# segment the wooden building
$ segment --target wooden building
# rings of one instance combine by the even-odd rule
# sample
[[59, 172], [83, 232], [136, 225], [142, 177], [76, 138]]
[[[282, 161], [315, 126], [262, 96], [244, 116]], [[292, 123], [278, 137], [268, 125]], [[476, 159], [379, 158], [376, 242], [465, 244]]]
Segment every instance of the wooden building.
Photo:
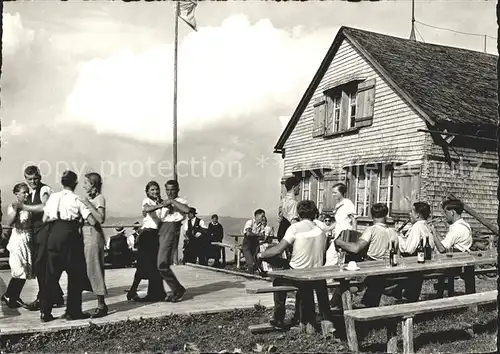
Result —
[[[442, 216], [441, 201], [450, 193], [461, 199], [487, 220], [496, 224], [498, 202], [496, 197], [498, 181], [496, 144], [497, 96], [496, 56], [479, 52], [419, 42], [342, 26], [274, 148], [284, 159], [284, 178], [295, 174], [302, 182], [301, 198], [315, 200], [322, 211], [332, 210], [331, 186], [340, 181], [348, 185], [348, 198], [355, 202], [361, 223], [370, 221], [370, 206], [375, 202], [387, 203], [393, 218], [406, 218], [413, 202], [418, 200], [430, 203], [434, 217]], [[464, 214], [476, 232], [482, 228], [481, 224]], [[441, 223], [438, 228], [443, 230], [447, 224]]]

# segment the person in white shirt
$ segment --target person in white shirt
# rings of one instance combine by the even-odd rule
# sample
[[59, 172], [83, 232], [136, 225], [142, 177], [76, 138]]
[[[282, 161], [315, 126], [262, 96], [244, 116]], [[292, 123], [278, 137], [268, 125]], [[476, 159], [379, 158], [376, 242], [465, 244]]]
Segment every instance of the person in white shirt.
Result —
[[165, 185], [167, 197], [162, 203], [163, 207], [161, 213], [161, 217], [162, 225], [159, 232], [159, 248], [157, 262], [158, 269], [163, 278], [172, 291], [165, 301], [172, 302], [177, 302], [181, 301], [186, 290], [178, 280], [171, 268], [173, 261], [174, 254], [178, 248], [181, 226], [189, 210], [188, 202], [184, 199], [178, 196], [179, 190], [179, 184], [177, 180], [168, 180]]
[[46, 295], [41, 300], [41, 319], [43, 323], [53, 320], [52, 311], [53, 297], [57, 295], [57, 285], [63, 271], [67, 272], [68, 284], [66, 313], [62, 316], [68, 320], [84, 319], [91, 316], [82, 312], [82, 292], [84, 280], [86, 278], [84, 253], [82, 236], [80, 232], [80, 220], [84, 219], [92, 226], [97, 224], [96, 219], [92, 216], [91, 212], [74, 192], [78, 183], [76, 174], [71, 171], [64, 171], [61, 180], [64, 190], [51, 194], [44, 208], [43, 221], [50, 223], [47, 250], [47, 275], [46, 279], [47, 289]]
[[[433, 235], [427, 223], [427, 221], [431, 213], [430, 204], [423, 202], [417, 202], [413, 204], [412, 209], [409, 214], [410, 218], [411, 226], [404, 236], [398, 235], [399, 251], [403, 257], [416, 255], [416, 250], [421, 240], [424, 247], [428, 241], [432, 249], [434, 246]], [[393, 296], [399, 299], [403, 297], [413, 302], [418, 301], [420, 296], [423, 282], [423, 277], [417, 274], [409, 277], [398, 282], [393, 290], [385, 294]]]
[[[314, 221], [318, 212], [315, 203], [309, 200], [302, 200], [297, 205], [297, 209], [300, 221], [293, 224], [288, 228], [286, 234], [279, 244], [268, 248], [261, 254], [257, 256], [258, 261], [265, 260], [272, 264], [283, 265], [283, 260], [278, 257], [289, 247], [293, 246], [292, 255], [289, 264], [289, 268], [294, 269], [301, 269], [319, 267], [323, 266], [326, 243], [326, 236], [323, 231]], [[314, 321], [314, 304], [313, 289], [316, 289], [319, 303], [320, 311], [325, 320], [330, 320], [330, 308], [328, 302], [328, 295], [326, 285], [326, 281], [318, 282], [313, 282], [309, 287], [282, 279], [276, 279], [272, 282], [274, 286], [283, 285], [296, 285], [300, 286], [297, 296], [302, 308], [302, 312], [304, 316], [309, 317], [306, 321]], [[273, 319], [271, 322], [275, 327], [284, 328], [285, 306], [286, 295], [282, 293], [274, 293], [274, 299], [275, 305]], [[296, 308], [295, 320], [298, 314], [297, 307]]]
[[265, 211], [262, 209], [257, 209], [254, 213], [254, 218], [249, 220], [246, 222], [243, 230], [244, 238], [242, 244], [242, 250], [244, 255], [248, 273], [253, 274], [256, 270], [255, 257], [259, 250], [259, 239], [262, 239], [264, 236], [264, 228], [262, 224], [262, 220], [265, 216]]
[[325, 265], [336, 265], [338, 258], [336, 247], [333, 241], [337, 239], [341, 234], [343, 232], [347, 230], [356, 230], [357, 223], [356, 222], [356, 216], [355, 207], [351, 200], [350, 200], [345, 197], [347, 190], [346, 184], [338, 183], [332, 187], [332, 194], [335, 205], [333, 213], [335, 219], [335, 223], [331, 242], [326, 252], [326, 260]]
[[[132, 286], [127, 293], [127, 300], [132, 300], [138, 302], [155, 302], [164, 300], [166, 295], [161, 275], [158, 270], [157, 265], [157, 258], [159, 247], [158, 229], [161, 222], [160, 218], [163, 200], [161, 198], [159, 184], [155, 181], [151, 181], [146, 184], [145, 190], [146, 196], [142, 202], [142, 213], [144, 218], [140, 235], [137, 240], [137, 259], [136, 270]], [[148, 279], [148, 286], [147, 295], [142, 298], [138, 296], [137, 291], [139, 284], [142, 279]]]
[[[41, 172], [37, 166], [32, 165], [26, 167], [24, 171], [24, 177], [30, 189], [30, 193], [21, 210], [30, 212], [31, 216], [31, 225], [33, 237], [33, 250], [34, 270], [37, 279], [39, 290], [35, 301], [27, 305], [26, 308], [31, 311], [38, 311], [40, 308], [40, 299], [43, 295], [42, 293], [45, 287], [45, 281], [48, 233], [48, 225], [43, 224], [42, 220], [43, 216], [43, 209], [49, 197], [53, 192], [52, 188], [42, 182]], [[55, 300], [55, 306], [60, 307], [64, 305], [64, 301], [62, 289], [57, 285], [59, 295]]]
[[197, 260], [200, 265], [208, 265], [208, 259], [210, 248], [210, 244], [208, 239], [206, 226], [203, 220], [197, 217], [197, 210], [193, 207], [189, 209], [187, 221], [186, 219], [181, 232], [184, 236], [184, 248], [183, 263], [187, 262], [196, 264]]
[[277, 234], [278, 241], [281, 241], [291, 223], [298, 221], [297, 206], [297, 197], [300, 192], [300, 185], [299, 181], [294, 177], [288, 177], [285, 181], [286, 194], [283, 198], [280, 206], [278, 212], [278, 219], [279, 225], [278, 229]]
[[462, 217], [462, 213], [464, 209], [464, 204], [459, 200], [447, 200], [443, 202], [442, 206], [446, 220], [450, 226], [449, 225], [449, 230], [442, 242], [439, 237], [434, 237], [434, 240], [437, 250], [442, 253], [446, 252], [446, 249], [453, 249], [462, 252], [468, 252], [472, 244], [472, 231], [470, 226]]

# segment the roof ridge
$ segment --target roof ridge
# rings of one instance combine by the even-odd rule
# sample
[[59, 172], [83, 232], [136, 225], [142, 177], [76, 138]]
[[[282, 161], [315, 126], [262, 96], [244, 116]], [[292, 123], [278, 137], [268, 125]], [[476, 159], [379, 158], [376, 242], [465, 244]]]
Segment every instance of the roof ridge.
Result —
[[418, 45], [427, 46], [446, 48], [463, 51], [469, 52], [475, 54], [494, 57], [498, 58], [499, 55], [488, 53], [481, 52], [481, 51], [464, 48], [449, 45], [445, 45], [427, 42], [414, 41], [403, 37], [399, 37], [395, 35], [385, 34], [386, 33], [375, 32], [364, 29], [354, 27], [346, 26], [342, 26], [340, 30], [342, 31], [346, 30], [348, 33], [352, 31], [357, 31], [372, 35], [390, 37], [398, 40], [415, 43]]

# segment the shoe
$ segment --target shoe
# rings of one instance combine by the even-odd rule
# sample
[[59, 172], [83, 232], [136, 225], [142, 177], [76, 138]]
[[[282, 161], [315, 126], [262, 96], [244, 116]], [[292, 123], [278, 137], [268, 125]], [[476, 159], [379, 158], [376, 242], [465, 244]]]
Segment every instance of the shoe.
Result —
[[5, 294], [3, 294], [0, 299], [2, 302], [10, 308], [10, 298], [6, 297]]
[[60, 317], [69, 321], [85, 319], [87, 319], [91, 317], [91, 315], [87, 313], [82, 312], [78, 314], [69, 314], [66, 312]]
[[52, 314], [46, 314], [42, 313], [40, 316], [40, 318], [41, 322], [45, 322], [44, 323], [52, 321], [55, 319]]
[[30, 311], [36, 311], [40, 310], [40, 301], [41, 300], [37, 299], [31, 303], [26, 305], [25, 308]]
[[105, 304], [103, 308], [98, 308], [94, 314], [90, 316], [92, 317], [90, 318], [98, 318], [106, 316], [108, 313], [108, 306], [106, 305]]
[[276, 329], [283, 330], [285, 329], [285, 325], [283, 320], [279, 320], [271, 319], [269, 323]]
[[137, 293], [136, 292], [132, 292], [128, 291], [126, 296], [128, 301], [134, 300], [132, 301], [137, 301], [137, 299], [140, 299]]
[[25, 307], [25, 303], [19, 298], [15, 300], [11, 299], [10, 301], [11, 305], [11, 308], [18, 308]]
[[171, 299], [171, 302], [174, 303], [182, 301], [184, 295], [186, 291], [185, 289], [182, 290], [177, 293], [174, 293]]

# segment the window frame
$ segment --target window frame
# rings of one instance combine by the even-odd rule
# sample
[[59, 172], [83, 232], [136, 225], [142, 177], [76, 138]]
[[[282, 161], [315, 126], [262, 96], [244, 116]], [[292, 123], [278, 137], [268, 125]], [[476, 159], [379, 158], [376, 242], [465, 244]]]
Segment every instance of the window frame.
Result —
[[[388, 188], [386, 204], [389, 210], [389, 216], [392, 211], [393, 199], [394, 195], [393, 191], [394, 185], [394, 164], [386, 164], [380, 163], [375, 166], [365, 165], [351, 166], [355, 168], [353, 172], [354, 178], [354, 202], [356, 214], [362, 217], [370, 217], [370, 209], [372, 204], [380, 202], [380, 195], [381, 183], [382, 169], [384, 169], [385, 173], [389, 173], [387, 183], [387, 185], [381, 187], [383, 188]], [[359, 190], [358, 186], [360, 181], [361, 174], [364, 174], [364, 194], [362, 202], [359, 199]], [[372, 187], [376, 187], [375, 196], [375, 201], [369, 201], [373, 193]], [[358, 207], [361, 202], [363, 206], [363, 210], [360, 211]], [[374, 180], [376, 177], [376, 183]]]

